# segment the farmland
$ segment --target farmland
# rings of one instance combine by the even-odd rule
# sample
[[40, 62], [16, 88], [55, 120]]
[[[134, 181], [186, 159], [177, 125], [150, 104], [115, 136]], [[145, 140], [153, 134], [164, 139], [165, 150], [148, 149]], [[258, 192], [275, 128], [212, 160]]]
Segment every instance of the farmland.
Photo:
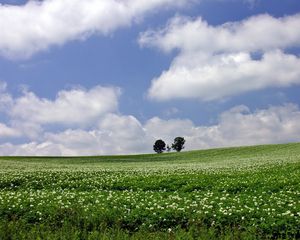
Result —
[[0, 157], [0, 239], [223, 239], [300, 239], [300, 143], [289, 144], [229, 148], [173, 153], [141, 155], [64, 158], [54, 157]]

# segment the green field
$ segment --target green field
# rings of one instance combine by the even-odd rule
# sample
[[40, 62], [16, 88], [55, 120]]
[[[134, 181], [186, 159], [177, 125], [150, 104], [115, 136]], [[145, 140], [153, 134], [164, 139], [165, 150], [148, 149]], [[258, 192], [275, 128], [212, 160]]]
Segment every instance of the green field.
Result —
[[230, 148], [186, 152], [143, 155], [65, 158], [53, 157], [0, 157], [0, 239], [207, 239], [300, 239], [300, 143], [291, 144]]

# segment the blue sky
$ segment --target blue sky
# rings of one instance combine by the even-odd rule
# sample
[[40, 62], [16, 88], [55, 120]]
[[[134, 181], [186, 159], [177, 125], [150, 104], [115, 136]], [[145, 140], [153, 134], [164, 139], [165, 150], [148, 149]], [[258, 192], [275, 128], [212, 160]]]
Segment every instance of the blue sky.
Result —
[[169, 144], [177, 136], [184, 136], [187, 140], [186, 150], [226, 146], [300, 141], [300, 128], [298, 124], [300, 117], [300, 4], [298, 0], [248, 0], [181, 0], [175, 1], [165, 0], [145, 1], [141, 0], [105, 1], [88, 0], [82, 1], [59, 0], [27, 1], [0, 0], [0, 111], [0, 155], [72, 155], [123, 154], [151, 152], [154, 139], [162, 138]]

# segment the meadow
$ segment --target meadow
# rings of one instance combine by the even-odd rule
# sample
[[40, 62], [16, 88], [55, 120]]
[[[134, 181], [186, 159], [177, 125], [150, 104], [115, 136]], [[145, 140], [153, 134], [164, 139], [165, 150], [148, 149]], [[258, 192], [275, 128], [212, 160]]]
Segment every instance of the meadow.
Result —
[[216, 149], [186, 152], [140, 155], [62, 158], [56, 157], [0, 157], [0, 239], [300, 239], [300, 143], [270, 145]]

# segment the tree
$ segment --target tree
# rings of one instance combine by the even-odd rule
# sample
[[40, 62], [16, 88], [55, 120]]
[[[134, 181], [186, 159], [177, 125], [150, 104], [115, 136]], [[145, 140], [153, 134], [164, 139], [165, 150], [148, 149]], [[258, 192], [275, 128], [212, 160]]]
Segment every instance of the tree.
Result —
[[156, 140], [155, 144], [153, 146], [154, 151], [157, 153], [161, 153], [166, 149], [166, 145], [164, 141], [160, 139], [158, 140]]
[[172, 148], [178, 152], [180, 152], [183, 148], [184, 150], [185, 139], [182, 137], [177, 137], [174, 139], [174, 143], [172, 144]]

